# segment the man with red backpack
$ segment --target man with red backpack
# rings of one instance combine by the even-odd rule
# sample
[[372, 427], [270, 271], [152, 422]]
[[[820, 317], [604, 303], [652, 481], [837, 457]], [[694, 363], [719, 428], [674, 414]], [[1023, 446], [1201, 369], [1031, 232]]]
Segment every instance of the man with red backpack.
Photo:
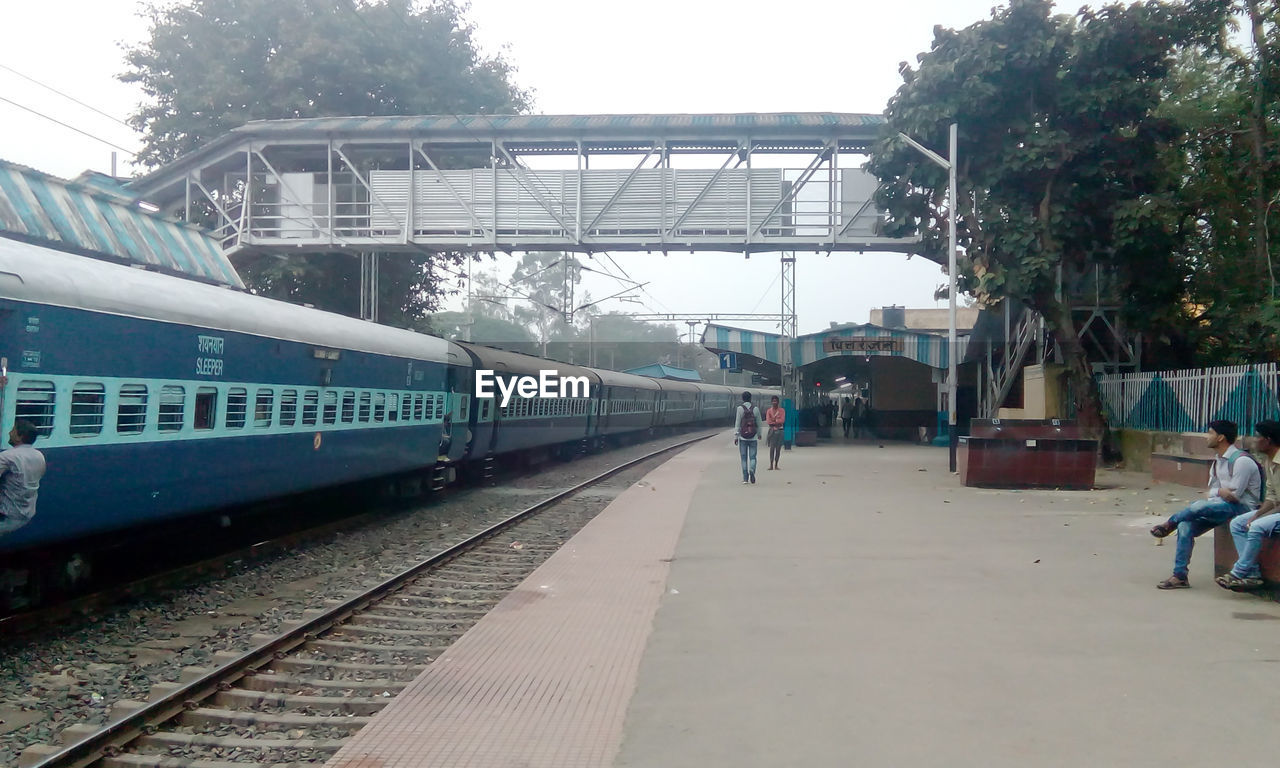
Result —
[[745, 390], [742, 394], [742, 405], [736, 409], [735, 421], [734, 442], [739, 448], [740, 454], [743, 484], [755, 483], [756, 477], [757, 452], [760, 426], [763, 422], [759, 409], [751, 403], [751, 393]]

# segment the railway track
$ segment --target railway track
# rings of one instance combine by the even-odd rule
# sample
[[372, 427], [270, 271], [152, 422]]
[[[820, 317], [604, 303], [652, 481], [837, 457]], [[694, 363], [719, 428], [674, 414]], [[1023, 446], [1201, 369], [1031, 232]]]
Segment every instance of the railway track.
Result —
[[216, 667], [187, 669], [182, 682], [157, 686], [148, 702], [119, 702], [112, 711], [112, 720], [106, 727], [71, 726], [60, 733], [66, 747], [34, 746], [24, 752], [20, 763], [27, 768], [67, 768], [94, 765], [106, 768], [219, 768], [313, 764], [327, 760], [403, 688], [596, 514], [601, 506], [581, 498], [583, 491], [625, 470], [706, 438], [709, 434], [680, 441], [614, 467], [530, 507], [360, 593], [333, 599], [331, 608], [310, 616], [276, 636], [255, 636], [256, 647], [242, 653], [215, 656]]

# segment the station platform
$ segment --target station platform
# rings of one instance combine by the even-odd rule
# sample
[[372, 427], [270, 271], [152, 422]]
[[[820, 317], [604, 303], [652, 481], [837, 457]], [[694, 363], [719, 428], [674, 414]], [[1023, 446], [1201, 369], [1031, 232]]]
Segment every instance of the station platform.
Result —
[[1174, 547], [1150, 538], [1146, 529], [1194, 496], [1192, 489], [1151, 483], [1145, 475], [1100, 471], [1093, 491], [1008, 491], [965, 488], [948, 471], [944, 448], [842, 441], [783, 452], [780, 472], [766, 471], [763, 451], [756, 485], [741, 485], [736, 449], [727, 433], [686, 449], [623, 494], [444, 654], [328, 763], [341, 768], [394, 768], [420, 766], [680, 768], [684, 766], [1016, 766], [1272, 764], [1280, 741], [1272, 704], [1280, 690], [1280, 604], [1224, 591], [1212, 582], [1212, 542], [1202, 538], [1193, 558], [1190, 589], [1162, 593], [1153, 586], [1170, 572]]

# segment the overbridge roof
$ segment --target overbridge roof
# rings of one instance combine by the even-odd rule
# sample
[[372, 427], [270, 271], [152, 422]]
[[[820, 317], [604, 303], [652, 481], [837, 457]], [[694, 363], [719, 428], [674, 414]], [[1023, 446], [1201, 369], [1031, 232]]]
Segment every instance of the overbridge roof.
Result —
[[864, 151], [880, 137], [886, 119], [880, 114], [813, 112], [789, 113], [557, 115], [447, 115], [326, 117], [251, 121], [215, 139], [183, 157], [131, 182], [129, 187], [145, 197], [248, 142], [421, 141], [425, 143], [487, 146], [494, 142], [519, 146], [522, 152], [576, 151], [579, 142], [598, 152], [664, 144], [672, 151], [693, 151], [726, 145], [748, 138], [760, 145], [760, 151], [808, 150], [836, 140], [843, 151]]

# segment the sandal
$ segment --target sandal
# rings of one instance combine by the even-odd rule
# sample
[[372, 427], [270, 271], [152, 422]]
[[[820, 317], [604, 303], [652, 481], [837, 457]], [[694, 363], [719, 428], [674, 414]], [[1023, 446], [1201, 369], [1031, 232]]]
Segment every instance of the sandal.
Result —
[[1264, 585], [1261, 578], [1240, 578], [1229, 572], [1216, 578], [1215, 581], [1221, 587], [1234, 591], [1243, 591], [1256, 589]]
[[1150, 529], [1150, 534], [1154, 537], [1160, 539], [1167, 537], [1176, 530], [1176, 526], [1171, 526], [1167, 521], [1156, 525]]
[[1187, 579], [1173, 575], [1163, 581], [1157, 584], [1157, 588], [1164, 590], [1189, 588], [1189, 583]]

